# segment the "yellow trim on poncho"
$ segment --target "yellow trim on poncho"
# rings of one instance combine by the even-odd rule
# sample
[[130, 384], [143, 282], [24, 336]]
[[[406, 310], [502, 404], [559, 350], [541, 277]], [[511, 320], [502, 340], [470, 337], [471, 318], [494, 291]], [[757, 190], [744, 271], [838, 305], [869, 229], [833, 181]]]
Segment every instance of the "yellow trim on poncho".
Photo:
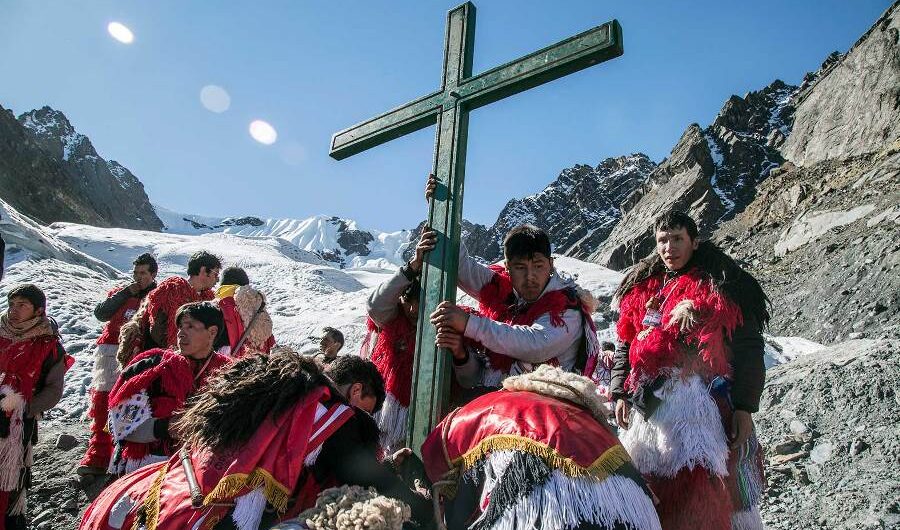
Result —
[[607, 449], [589, 467], [583, 467], [570, 458], [562, 455], [547, 445], [525, 437], [514, 435], [501, 434], [487, 437], [474, 447], [452, 462], [454, 467], [461, 465], [465, 469], [469, 469], [479, 461], [493, 452], [509, 450], [527, 452], [542, 459], [550, 468], [559, 470], [571, 477], [590, 477], [602, 480], [613, 473], [623, 465], [631, 461], [630, 457], [624, 447], [618, 444]]
[[281, 514], [286, 510], [290, 494], [290, 490], [266, 471], [260, 468], [255, 468], [250, 474], [236, 473], [223, 477], [211, 492], [205, 496], [203, 504], [207, 506], [218, 501], [231, 500], [245, 490], [249, 492], [262, 487], [265, 499]]
[[161, 490], [168, 468], [168, 461], [160, 469], [147, 493], [147, 497], [143, 504], [145, 520], [142, 526], [139, 514], [135, 518], [131, 530], [139, 530], [143, 528], [147, 530], [156, 530], [158, 523], [160, 508], [160, 498]]

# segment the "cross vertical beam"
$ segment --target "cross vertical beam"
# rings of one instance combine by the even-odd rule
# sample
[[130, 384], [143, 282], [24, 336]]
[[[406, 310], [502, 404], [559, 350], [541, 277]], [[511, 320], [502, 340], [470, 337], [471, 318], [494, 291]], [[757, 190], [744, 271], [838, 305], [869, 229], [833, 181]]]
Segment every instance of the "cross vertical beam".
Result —
[[430, 203], [428, 225], [438, 236], [436, 248], [427, 257], [423, 270], [416, 340], [416, 351], [410, 402], [407, 441], [409, 446], [417, 449], [446, 411], [449, 396], [450, 376], [449, 355], [435, 347], [436, 331], [427, 318], [442, 300], [456, 301], [458, 258], [463, 197], [469, 109], [454, 95], [462, 81], [471, 76], [473, 57], [475, 14], [474, 4], [466, 3], [449, 12], [445, 40], [445, 51], [442, 81], [442, 92], [448, 95], [438, 116], [433, 171], [438, 181], [439, 191]]
[[428, 256], [422, 273], [420, 303], [408, 428], [408, 445], [417, 450], [435, 424], [442, 418], [448, 404], [450, 380], [450, 354], [434, 347], [436, 331], [427, 318], [442, 300], [455, 301], [469, 111], [621, 55], [623, 51], [621, 26], [614, 20], [472, 77], [475, 19], [475, 6], [469, 1], [448, 12], [441, 88], [436, 91], [385, 113], [334, 134], [329, 155], [339, 160], [431, 125], [437, 125], [433, 171], [439, 183], [429, 208], [428, 225], [438, 233], [437, 246]]

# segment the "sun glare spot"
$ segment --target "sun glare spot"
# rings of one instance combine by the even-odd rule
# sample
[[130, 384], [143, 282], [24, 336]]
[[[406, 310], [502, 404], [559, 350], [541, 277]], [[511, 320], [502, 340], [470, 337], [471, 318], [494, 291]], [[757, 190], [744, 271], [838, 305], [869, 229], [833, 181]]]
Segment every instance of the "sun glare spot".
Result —
[[226, 90], [216, 85], [205, 85], [200, 92], [200, 99], [203, 106], [211, 112], [220, 113], [227, 111], [230, 107], [231, 98]]
[[116, 22], [112, 22], [108, 24], [107, 29], [110, 35], [119, 42], [126, 44], [131, 44], [134, 40], [134, 35], [130, 29], [122, 23]]
[[258, 142], [267, 145], [274, 144], [277, 139], [277, 132], [270, 124], [262, 120], [253, 120], [249, 126], [249, 132], [252, 138]]

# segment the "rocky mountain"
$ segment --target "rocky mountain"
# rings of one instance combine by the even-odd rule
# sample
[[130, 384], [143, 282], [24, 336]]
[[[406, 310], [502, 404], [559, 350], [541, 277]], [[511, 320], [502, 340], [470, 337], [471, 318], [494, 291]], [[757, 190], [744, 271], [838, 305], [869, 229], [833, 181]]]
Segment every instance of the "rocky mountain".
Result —
[[[113, 160], [107, 160], [99, 155], [88, 137], [77, 132], [63, 113], [47, 106], [21, 114], [17, 120], [26, 131], [25, 135], [30, 135], [31, 145], [36, 145], [65, 172], [68, 178], [61, 182], [48, 178], [48, 185], [64, 187], [80, 193], [86, 202], [83, 206], [83, 210], [91, 210], [102, 226], [157, 230], [162, 229], [162, 223], [156, 215], [150, 203], [142, 183], [123, 165]], [[46, 222], [60, 221], [89, 222], [85, 219], [57, 217], [45, 212], [37, 217]], [[18, 204], [12, 198], [8, 198], [14, 204]]]
[[862, 339], [844, 342], [804, 356], [769, 370], [760, 410], [754, 417], [762, 444], [766, 449], [767, 492], [761, 511], [767, 528], [780, 529], [890, 529], [900, 527], [900, 482], [895, 474], [900, 465], [900, 437], [896, 426], [900, 423], [900, 387], [900, 341]]
[[20, 124], [11, 111], [0, 107], [0, 196], [22, 212], [42, 222], [61, 220], [100, 224], [107, 224], [91, 205], [85, 188], [77, 185], [72, 176], [59, 160], [49, 155], [43, 150], [34, 134]]
[[758, 188], [757, 197], [740, 216], [718, 228], [715, 237], [734, 255], [746, 262], [782, 309], [773, 323], [775, 333], [802, 333], [821, 343], [849, 338], [897, 336], [900, 319], [900, 247], [896, 234], [900, 233], [900, 111], [900, 3], [895, 3], [846, 55], [833, 57], [823, 73], [799, 93], [794, 130], [783, 150], [789, 160]]
[[610, 268], [621, 269], [629, 266], [649, 253], [653, 249], [652, 224], [654, 219], [663, 212], [676, 207], [687, 211], [696, 219], [705, 238], [722, 222], [732, 218], [754, 198], [757, 185], [766, 178], [771, 170], [784, 162], [779, 150], [790, 133], [793, 118], [795, 87], [776, 80], [764, 89], [728, 99], [712, 124], [703, 129], [696, 123], [688, 127], [668, 158], [657, 166], [642, 185], [622, 202], [623, 215], [604, 241], [592, 250], [591, 259]]
[[554, 246], [554, 253], [584, 259], [607, 237], [622, 215], [621, 204], [644, 183], [656, 166], [645, 154], [636, 154], [606, 159], [596, 166], [578, 165], [563, 170], [556, 179], [540, 192], [523, 198], [510, 200], [500, 213], [497, 220], [487, 231], [487, 237], [482, 241], [465, 241], [471, 253], [490, 261], [502, 258], [502, 243], [505, 235], [511, 228], [524, 223], [533, 224], [547, 231]]
[[[645, 154], [635, 154], [606, 159], [596, 166], [578, 164], [562, 170], [557, 178], [538, 193], [508, 202], [491, 227], [462, 220], [461, 236], [470, 254], [491, 263], [502, 258], [502, 243], [507, 232], [513, 227], [526, 223], [535, 225], [547, 231], [554, 246], [553, 253], [583, 259], [602, 242], [620, 219], [622, 202], [642, 185], [656, 166]], [[403, 259], [410, 259], [418, 236], [425, 222], [410, 232], [410, 242]]]

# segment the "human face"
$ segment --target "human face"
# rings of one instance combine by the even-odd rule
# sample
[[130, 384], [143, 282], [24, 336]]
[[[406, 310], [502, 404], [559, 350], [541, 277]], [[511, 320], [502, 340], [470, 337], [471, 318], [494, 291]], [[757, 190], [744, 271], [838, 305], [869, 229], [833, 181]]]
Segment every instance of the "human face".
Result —
[[509, 272], [513, 287], [520, 297], [529, 303], [535, 301], [540, 297], [547, 285], [553, 270], [553, 260], [541, 253], [534, 253], [533, 258], [523, 257], [507, 258], [506, 265]]
[[377, 403], [376, 397], [371, 395], [364, 395], [364, 391], [362, 383], [353, 383], [348, 389], [346, 396], [350, 405], [365, 411], [370, 414], [373, 414]]
[[8, 316], [10, 323], [17, 325], [27, 321], [43, 313], [43, 308], [36, 309], [28, 299], [21, 297], [14, 297], [9, 300]]
[[211, 289], [218, 283], [220, 274], [220, 268], [207, 269], [206, 267], [201, 267], [199, 275], [197, 277], [198, 279], [200, 290], [204, 290]]
[[667, 268], [672, 271], [677, 271], [682, 269], [690, 260], [694, 252], [698, 247], [699, 241], [691, 239], [685, 227], [669, 230], [661, 230], [656, 232], [656, 250]]
[[212, 350], [213, 343], [218, 331], [218, 326], [205, 327], [203, 323], [187, 314], [183, 314], [181, 320], [177, 334], [177, 340], [178, 348], [182, 355], [190, 358], [201, 359], [206, 357]]
[[419, 300], [415, 299], [409, 300], [405, 298], [400, 298], [400, 305], [404, 315], [405, 315], [409, 322], [416, 323], [418, 319], [419, 309]]
[[133, 271], [133, 279], [140, 289], [143, 290], [147, 288], [155, 279], [156, 274], [150, 272], [150, 265], [135, 265]]

